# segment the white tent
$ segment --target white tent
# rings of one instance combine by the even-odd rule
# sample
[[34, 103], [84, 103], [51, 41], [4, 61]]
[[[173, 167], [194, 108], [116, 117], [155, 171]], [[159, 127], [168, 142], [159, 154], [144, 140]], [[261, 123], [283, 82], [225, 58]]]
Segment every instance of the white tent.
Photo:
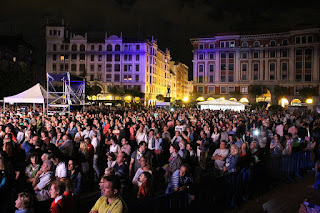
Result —
[[[32, 87], [14, 96], [4, 97], [3, 103], [4, 109], [5, 112], [5, 103], [31, 103], [36, 104], [34, 103], [43, 104], [43, 110], [45, 107], [45, 105], [47, 97], [47, 91], [38, 83]], [[51, 94], [49, 94], [49, 99], [57, 99]]]
[[245, 105], [239, 102], [227, 100], [221, 99], [215, 99], [213, 100], [200, 102], [196, 103], [201, 106], [199, 107], [202, 109], [221, 110], [229, 110], [238, 111], [243, 110], [245, 109]]

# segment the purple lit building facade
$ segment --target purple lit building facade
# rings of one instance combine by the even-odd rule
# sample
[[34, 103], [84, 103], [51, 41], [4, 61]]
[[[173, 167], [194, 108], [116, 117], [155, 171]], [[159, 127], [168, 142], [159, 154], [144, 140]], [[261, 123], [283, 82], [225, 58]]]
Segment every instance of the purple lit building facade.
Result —
[[[289, 105], [298, 103], [299, 101], [304, 102], [306, 98], [299, 95], [299, 91], [304, 87], [313, 87], [318, 93], [320, 81], [320, 61], [319, 59], [320, 29], [297, 30], [281, 33], [276, 33], [252, 35], [241, 35], [237, 34], [219, 35], [203, 38], [194, 38], [190, 40], [193, 46], [193, 79], [194, 91], [199, 92], [202, 99], [215, 98], [223, 97], [227, 99], [233, 98], [236, 93], [238, 101], [254, 103], [257, 101], [266, 101], [274, 104]], [[262, 97], [257, 98], [250, 95], [250, 85], [263, 85], [268, 88], [269, 92]], [[288, 96], [282, 98], [284, 103], [272, 94], [276, 85], [287, 87], [289, 92]], [[318, 97], [312, 97], [315, 102]]]
[[144, 95], [144, 104], [154, 104], [156, 100], [156, 96], [160, 94], [166, 96], [169, 87], [170, 89], [170, 97], [174, 96], [173, 92], [176, 91], [175, 73], [170, 72], [170, 62], [171, 58], [169, 50], [163, 51], [158, 48], [157, 40], [153, 39], [149, 40], [131, 40], [123, 38], [122, 35], [118, 36], [114, 35], [108, 36], [106, 33], [105, 38], [98, 40], [89, 39], [86, 33], [84, 36], [69, 33], [66, 27], [63, 25], [46, 25], [46, 69], [48, 73], [58, 73], [69, 72], [76, 75], [85, 75], [88, 82], [101, 88], [101, 93], [96, 97], [92, 97], [96, 100], [126, 100], [125, 97], [112, 96], [109, 92], [110, 87], [115, 87], [123, 89], [127, 89], [138, 88]]

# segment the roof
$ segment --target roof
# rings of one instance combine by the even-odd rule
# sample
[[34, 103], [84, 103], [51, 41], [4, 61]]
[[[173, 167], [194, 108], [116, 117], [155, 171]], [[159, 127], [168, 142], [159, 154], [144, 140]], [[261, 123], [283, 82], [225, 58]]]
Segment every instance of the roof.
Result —
[[201, 105], [221, 105], [236, 106], [240, 106], [245, 105], [239, 102], [227, 100], [221, 99], [215, 99], [213, 100], [199, 102], [196, 104]]

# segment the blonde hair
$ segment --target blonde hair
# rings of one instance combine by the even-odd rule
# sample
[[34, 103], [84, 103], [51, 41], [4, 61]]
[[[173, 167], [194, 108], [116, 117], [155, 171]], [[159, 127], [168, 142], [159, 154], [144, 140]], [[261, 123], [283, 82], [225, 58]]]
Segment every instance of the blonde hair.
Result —
[[231, 147], [234, 147], [235, 148], [235, 152], [237, 152], [234, 154], [238, 154], [239, 152], [239, 148], [236, 146], [238, 145], [232, 144], [230, 148], [231, 151]]
[[79, 150], [82, 152], [86, 159], [89, 157], [89, 151], [88, 146], [86, 142], [82, 142], [81, 141]]

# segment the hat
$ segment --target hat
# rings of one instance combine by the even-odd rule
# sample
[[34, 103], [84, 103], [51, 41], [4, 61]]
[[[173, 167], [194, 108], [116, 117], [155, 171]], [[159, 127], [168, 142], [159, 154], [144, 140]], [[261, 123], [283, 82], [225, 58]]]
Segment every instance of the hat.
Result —
[[170, 145], [177, 151], [181, 150], [180, 149], [179, 144], [176, 142], [175, 142]]

